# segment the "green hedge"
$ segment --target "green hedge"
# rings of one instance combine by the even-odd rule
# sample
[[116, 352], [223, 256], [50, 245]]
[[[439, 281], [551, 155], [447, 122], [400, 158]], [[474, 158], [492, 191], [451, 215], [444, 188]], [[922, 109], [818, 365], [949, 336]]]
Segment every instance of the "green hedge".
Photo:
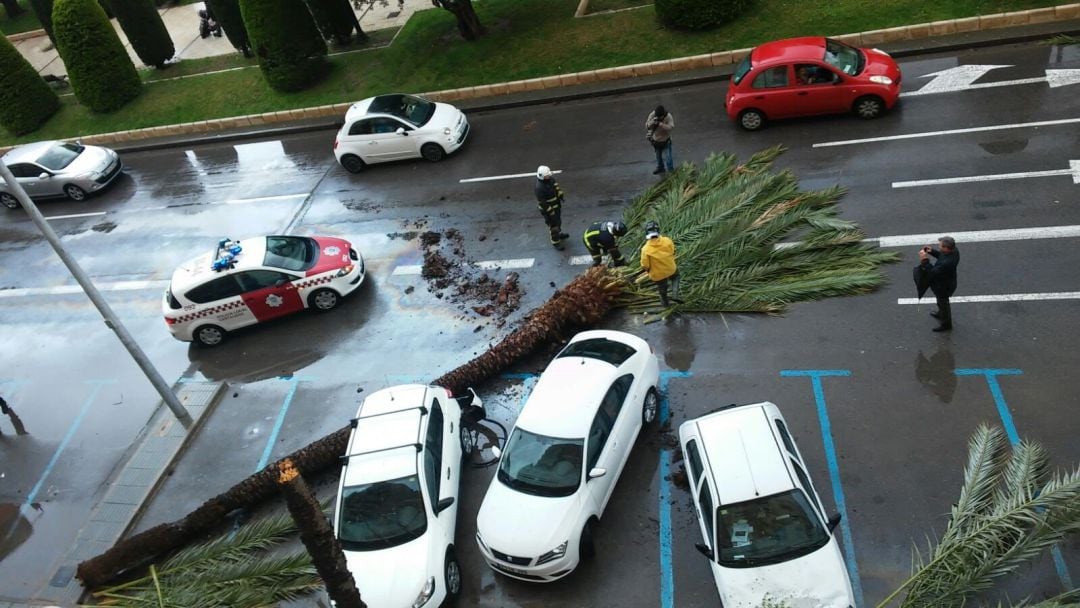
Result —
[[28, 62], [5, 37], [0, 36], [0, 125], [13, 135], [20, 135], [34, 131], [60, 108], [59, 98]]
[[354, 30], [359, 31], [359, 35], [363, 40], [366, 36], [359, 28], [359, 24], [351, 5], [350, 0], [305, 0], [317, 26], [324, 39], [333, 40], [340, 45], [346, 45], [351, 43]]
[[691, 29], [703, 29], [713, 27], [734, 20], [750, 5], [750, 0], [655, 0], [655, 11], [661, 23], [670, 28]]
[[119, 108], [137, 96], [141, 88], [141, 81], [119, 38], [96, 0], [55, 0], [53, 11], [53, 25], [58, 51], [67, 69], [71, 85], [78, 100], [95, 112], [109, 112]]
[[223, 29], [226, 36], [232, 45], [246, 57], [251, 57], [251, 45], [248, 33], [243, 18], [238, 0], [206, 0], [207, 4], [211, 7], [215, 17]]
[[145, 65], [160, 68], [165, 67], [166, 61], [174, 56], [175, 48], [168, 31], [152, 0], [106, 0], [136, 54]]
[[326, 60], [327, 47], [316, 27], [309, 11], [302, 0], [240, 0], [241, 10], [255, 54], [259, 61], [261, 69], [270, 86], [279, 91], [289, 92], [302, 90], [321, 80], [329, 71], [329, 64]]

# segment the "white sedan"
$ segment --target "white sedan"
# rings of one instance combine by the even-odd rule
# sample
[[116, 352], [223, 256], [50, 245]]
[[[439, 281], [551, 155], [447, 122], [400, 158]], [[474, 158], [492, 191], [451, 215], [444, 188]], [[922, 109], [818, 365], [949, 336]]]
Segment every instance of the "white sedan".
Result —
[[498, 572], [524, 581], [552, 582], [572, 572], [583, 558], [590, 558], [594, 552], [592, 536], [641, 428], [655, 420], [659, 409], [657, 360], [647, 342], [631, 334], [601, 330], [580, 333], [561, 351], [542, 374], [518, 418], [499, 461], [496, 478], [491, 481], [477, 517], [477, 542], [486, 562]]
[[352, 105], [346, 114], [344, 124], [335, 138], [334, 153], [339, 163], [350, 173], [360, 173], [367, 165], [402, 159], [422, 158], [435, 163], [462, 146], [469, 133], [469, 123], [463, 112], [452, 105], [430, 101], [421, 97], [403, 94], [388, 94], [362, 100]]

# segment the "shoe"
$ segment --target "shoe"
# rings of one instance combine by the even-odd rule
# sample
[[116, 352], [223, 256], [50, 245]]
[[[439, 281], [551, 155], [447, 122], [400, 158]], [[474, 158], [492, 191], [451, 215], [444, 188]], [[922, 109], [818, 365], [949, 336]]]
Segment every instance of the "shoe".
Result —
[[570, 235], [567, 233], [560, 233], [559, 236], [560, 239], [563, 240], [570, 238]]
[[659, 168], [653, 171], [654, 176], [655, 175], [664, 173], [666, 171], [662, 168]]
[[931, 317], [938, 319], [942, 318], [939, 311], [932, 311], [929, 313]]
[[947, 325], [939, 325], [939, 326], [932, 329], [933, 332], [942, 332], [951, 331], [952, 329], [951, 325], [945, 326]]

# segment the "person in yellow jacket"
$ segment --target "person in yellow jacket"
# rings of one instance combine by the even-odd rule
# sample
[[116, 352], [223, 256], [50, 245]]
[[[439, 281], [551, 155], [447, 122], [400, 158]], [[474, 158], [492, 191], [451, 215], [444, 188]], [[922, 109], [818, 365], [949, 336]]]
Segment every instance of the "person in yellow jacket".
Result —
[[[661, 236], [659, 226], [656, 221], [650, 221], [645, 224], [646, 241], [641, 250], [640, 264], [642, 269], [655, 284], [659, 292], [661, 303], [665, 308], [670, 306], [671, 301], [682, 303], [678, 298], [679, 282], [679, 276], [675, 259], [675, 247], [673, 242], [669, 237]], [[668, 297], [669, 286], [672, 292], [671, 298]]]

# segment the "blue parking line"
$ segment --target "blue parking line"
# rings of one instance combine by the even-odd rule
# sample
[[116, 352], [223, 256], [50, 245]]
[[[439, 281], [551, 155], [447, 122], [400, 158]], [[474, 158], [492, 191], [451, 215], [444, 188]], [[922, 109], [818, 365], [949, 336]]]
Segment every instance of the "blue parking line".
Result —
[[[1019, 369], [975, 368], [957, 368], [954, 373], [958, 376], [982, 376], [987, 383], [1010, 444], [1014, 446], [1021, 442], [1011, 414], [996, 376], [1011, 375], [1022, 375], [1023, 371]], [[1069, 591], [1074, 589], [1072, 579], [1059, 546], [1055, 545], [1050, 550], [1057, 574], [1064, 590]]]
[[[659, 455], [659, 543], [661, 579], [660, 597], [662, 608], [672, 608], [674, 604], [674, 590], [672, 560], [672, 548], [673, 540], [671, 526], [671, 483], [669, 477], [672, 450], [662, 449]], [[670, 416], [668, 393], [669, 382], [673, 378], [686, 378], [691, 376], [692, 372], [676, 371], [661, 371], [659, 377], [659, 385], [660, 399], [658, 415], [658, 423], [661, 427], [666, 424]]]
[[842, 516], [840, 525], [843, 533], [843, 541], [848, 570], [857, 606], [864, 606], [864, 600], [846, 504], [827, 407], [821, 377], [847, 377], [851, 375], [850, 370], [781, 370], [780, 377], [810, 377], [818, 415], [835, 503]]
[[282, 428], [286, 414], [296, 393], [299, 383], [303, 381], [309, 381], [315, 379], [310, 377], [289, 376], [278, 378], [290, 382], [290, 387], [282, 404], [275, 422], [255, 471], [260, 471], [268, 465], [272, 451]]

